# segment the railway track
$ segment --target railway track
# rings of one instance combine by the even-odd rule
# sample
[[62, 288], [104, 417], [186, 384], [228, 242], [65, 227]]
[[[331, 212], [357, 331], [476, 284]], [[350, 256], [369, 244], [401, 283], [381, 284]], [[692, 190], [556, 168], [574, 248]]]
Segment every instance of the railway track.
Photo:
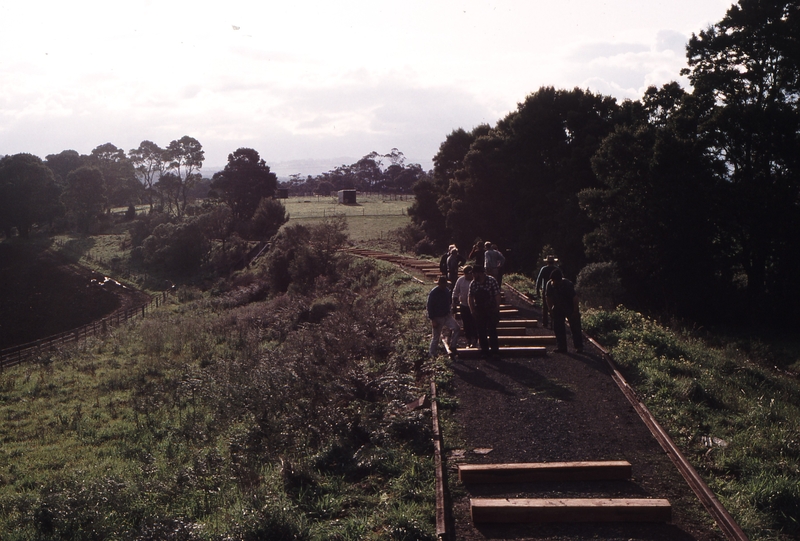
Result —
[[[746, 536], [631, 389], [605, 350], [593, 340], [585, 355], [548, 353], [547, 346], [556, 342], [551, 332], [537, 326], [537, 311], [524, 296], [505, 286], [500, 329], [501, 359], [483, 359], [477, 350], [459, 348], [452, 391], [460, 406], [445, 415], [454, 415], [460, 433], [451, 435], [440, 433], [435, 385], [431, 390], [435, 428], [437, 459], [437, 530], [439, 538], [469, 541], [488, 539], [554, 539], [745, 540]], [[352, 250], [358, 255], [393, 262], [432, 285], [440, 271], [434, 262], [368, 250]]]

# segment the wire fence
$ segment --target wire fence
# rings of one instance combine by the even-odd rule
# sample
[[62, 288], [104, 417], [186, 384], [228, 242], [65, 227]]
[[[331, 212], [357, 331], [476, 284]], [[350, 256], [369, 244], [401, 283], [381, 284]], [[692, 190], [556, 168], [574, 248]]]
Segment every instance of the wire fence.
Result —
[[63, 345], [80, 341], [89, 337], [107, 333], [111, 328], [116, 327], [137, 316], [146, 317], [146, 314], [167, 302], [169, 292], [165, 291], [158, 295], [154, 296], [148, 301], [135, 306], [120, 309], [103, 318], [79, 327], [27, 343], [0, 350], [0, 370], [17, 365], [32, 359], [56, 352]]

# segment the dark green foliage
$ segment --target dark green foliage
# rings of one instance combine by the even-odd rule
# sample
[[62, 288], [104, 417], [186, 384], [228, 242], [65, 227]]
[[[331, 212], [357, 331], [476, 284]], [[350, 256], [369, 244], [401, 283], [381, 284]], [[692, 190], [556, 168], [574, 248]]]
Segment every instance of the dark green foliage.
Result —
[[697, 141], [687, 129], [686, 111], [679, 109], [686, 95], [673, 83], [659, 90], [649, 89], [643, 107], [628, 115], [628, 123], [621, 125], [605, 139], [592, 160], [593, 168], [602, 186], [582, 191], [579, 195], [581, 207], [598, 227], [585, 237], [587, 254], [596, 259], [615, 262], [628, 294], [626, 301], [632, 306], [673, 313], [683, 317], [708, 318], [718, 309], [722, 285], [715, 274], [722, 256], [721, 247], [716, 245], [719, 205], [714, 195], [715, 183], [710, 165]]
[[151, 235], [144, 240], [142, 245], [145, 264], [151, 267], [162, 269], [181, 276], [185, 276], [197, 271], [208, 255], [208, 243], [196, 221], [189, 221], [177, 224], [163, 223], [154, 228]]
[[578, 275], [576, 285], [581, 302], [591, 307], [605, 307], [609, 309], [615, 307], [622, 296], [623, 290], [615, 262], [608, 263], [592, 263], [584, 267]]
[[580, 239], [591, 227], [578, 208], [577, 193], [582, 189], [597, 186], [590, 159], [602, 140], [613, 128], [618, 107], [613, 99], [577, 89], [565, 91], [545, 87], [527, 97], [514, 112], [499, 121], [495, 127], [481, 126], [469, 134], [460, 129], [450, 134], [434, 159], [436, 180], [426, 185], [416, 185], [417, 205], [408, 211], [414, 222], [422, 227], [428, 236], [442, 245], [455, 241], [462, 249], [471, 246], [476, 237], [489, 239], [503, 249], [512, 248], [516, 268], [533, 272], [537, 255], [545, 244], [552, 244], [559, 253], [569, 275], [574, 275], [584, 262], [583, 247]]
[[274, 196], [277, 185], [277, 177], [260, 157], [257, 151], [247, 148], [240, 148], [228, 156], [228, 162], [223, 170], [214, 174], [211, 189], [231, 208], [235, 221], [246, 222], [252, 218], [262, 199]]
[[133, 163], [127, 157], [123, 150], [110, 143], [106, 143], [95, 148], [85, 160], [88, 165], [96, 167], [102, 172], [104, 181], [108, 208], [122, 206], [139, 202], [143, 194], [143, 186], [137, 179]]
[[343, 246], [347, 238], [346, 231], [347, 224], [344, 219], [336, 218], [315, 225], [307, 226], [297, 223], [285, 227], [272, 241], [272, 245], [265, 257], [267, 262], [264, 271], [274, 292], [284, 292], [288, 290], [299, 292], [308, 291], [318, 279], [336, 280], [337, 276], [338, 249]]
[[270, 198], [262, 198], [255, 210], [249, 225], [249, 238], [266, 240], [269, 239], [277, 233], [281, 226], [289, 220], [289, 216], [285, 208], [280, 201]]
[[107, 206], [106, 185], [102, 172], [96, 167], [83, 166], [69, 173], [66, 180], [66, 186], [61, 196], [61, 200], [65, 207], [68, 215], [79, 231], [85, 234], [89, 232], [93, 225], [97, 223]]
[[11, 156], [6, 156], [0, 159], [0, 231], [10, 238], [12, 228], [16, 228], [20, 236], [27, 237], [33, 225], [52, 221], [60, 212], [59, 196], [60, 192], [52, 172], [38, 157], [28, 154], [18, 154]]
[[723, 207], [720, 240], [730, 260], [727, 264], [742, 273], [749, 314], [778, 323], [796, 319], [796, 307], [800, 294], [796, 279], [800, 268], [800, 217], [797, 204], [800, 181], [800, 108], [800, 56], [797, 45], [800, 35], [800, 6], [794, 1], [742, 0], [731, 7], [720, 22], [692, 37], [687, 48], [688, 68], [683, 70], [694, 86], [701, 122], [697, 132], [718, 165], [717, 174], [723, 182], [720, 195]]

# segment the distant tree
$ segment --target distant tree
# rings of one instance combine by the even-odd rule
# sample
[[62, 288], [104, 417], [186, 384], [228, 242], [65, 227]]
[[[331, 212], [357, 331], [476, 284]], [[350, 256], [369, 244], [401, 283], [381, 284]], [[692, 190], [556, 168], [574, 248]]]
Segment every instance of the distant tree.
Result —
[[87, 165], [88, 157], [80, 155], [76, 150], [65, 150], [57, 154], [46, 155], [45, 163], [54, 173], [56, 181], [59, 185], [64, 186], [69, 173], [82, 166]]
[[160, 200], [160, 209], [168, 214], [177, 216], [182, 214], [180, 207], [181, 196], [183, 185], [179, 176], [172, 171], [162, 174], [154, 186], [155, 190]]
[[204, 152], [199, 141], [189, 136], [184, 136], [180, 139], [171, 141], [166, 150], [165, 157], [168, 164], [168, 168], [176, 177], [179, 181], [179, 195], [175, 209], [178, 216], [182, 216], [185, 212], [188, 202], [188, 193], [192, 186], [202, 177], [198, 172], [202, 167], [204, 159]]
[[320, 181], [317, 186], [316, 193], [320, 195], [330, 195], [334, 190], [334, 186], [328, 181]]
[[240, 222], [245, 222], [251, 219], [262, 199], [273, 197], [277, 186], [277, 177], [255, 150], [248, 148], [240, 148], [228, 156], [228, 162], [224, 169], [214, 174], [212, 178], [211, 188], [232, 210], [234, 219]]
[[11, 234], [11, 230], [15, 227], [21, 237], [28, 237], [31, 228], [34, 224], [51, 220], [59, 210], [59, 190], [52, 172], [38, 157], [24, 153], [2, 157], [0, 161], [0, 227], [8, 238]]
[[65, 189], [60, 199], [65, 207], [68, 215], [73, 221], [80, 232], [86, 234], [97, 220], [98, 216], [103, 213], [107, 206], [106, 187], [102, 172], [96, 167], [83, 166], [73, 171], [67, 176]]
[[134, 167], [138, 178], [144, 187], [145, 194], [151, 210], [153, 209], [153, 203], [154, 187], [159, 178], [166, 172], [166, 151], [150, 140], [146, 140], [141, 142], [138, 148], [130, 150], [128, 154], [130, 160]]
[[106, 143], [93, 149], [88, 159], [88, 163], [100, 169], [106, 184], [107, 207], [118, 206], [126, 206], [130, 204], [139, 202], [143, 188], [141, 184], [136, 179], [135, 171], [132, 163], [128, 158], [123, 150], [110, 143]]

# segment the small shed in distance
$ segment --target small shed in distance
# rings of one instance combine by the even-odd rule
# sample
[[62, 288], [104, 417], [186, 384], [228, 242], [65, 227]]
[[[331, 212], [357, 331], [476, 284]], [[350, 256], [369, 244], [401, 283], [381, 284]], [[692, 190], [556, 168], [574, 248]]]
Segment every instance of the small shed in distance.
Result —
[[338, 190], [338, 204], [356, 204], [357, 201], [356, 194], [357, 193], [355, 189], [351, 189], [347, 190]]

